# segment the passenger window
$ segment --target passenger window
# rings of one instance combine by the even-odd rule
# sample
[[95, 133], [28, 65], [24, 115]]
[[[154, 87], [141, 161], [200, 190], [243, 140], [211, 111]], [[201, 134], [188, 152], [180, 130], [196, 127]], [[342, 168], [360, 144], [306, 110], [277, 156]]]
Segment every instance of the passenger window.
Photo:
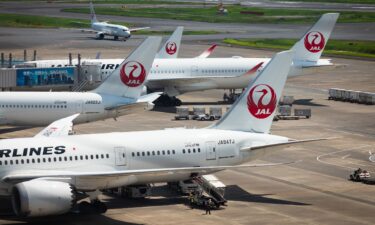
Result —
[[[102, 154], [101, 153], [101, 158], [104, 159], [104, 155]], [[133, 154], [134, 154], [134, 153], [133, 152]]]
[[175, 150], [172, 150], [172, 153], [175, 154]]
[[170, 150], [167, 150], [167, 154], [170, 155]]
[[44, 158], [42, 160], [44, 164], [46, 161], [46, 159]]
[[78, 156], [75, 156], [75, 160], [77, 161], [78, 160]]
[[30, 163], [28, 158], [27, 160], [26, 158], [26, 163], [29, 164]]
[[195, 151], [197, 150], [193, 149], [193, 153], [197, 152]]
[[93, 161], [94, 157], [92, 154], [90, 157]]
[[188, 149], [188, 153], [191, 153], [190, 149]]
[[99, 155], [96, 155], [96, 159], [99, 159]]
[[10, 165], [13, 165], [13, 160], [10, 160]]
[[30, 161], [33, 163], [35, 163], [35, 160], [33, 159]]
[[109, 154], [106, 154], [106, 157], [109, 158]]
[[145, 156], [145, 152], [142, 152], [142, 156]]
[[157, 155], [160, 155], [160, 151], [157, 151]]
[[200, 152], [200, 148], [198, 148], [198, 152]]
[[140, 156], [140, 154], [141, 153], [137, 152], [137, 156]]
[[165, 155], [165, 151], [163, 149], [162, 154]]
[[15, 164], [18, 164], [18, 160], [15, 160]]
[[184, 148], [182, 152], [183, 152], [184, 155], [185, 153], [185, 149]]
[[80, 156], [80, 160], [83, 160], [84, 159], [82, 155]]
[[147, 156], [150, 156], [150, 152], [148, 150], [147, 152]]
[[72, 160], [73, 162], [73, 157], [72, 156], [69, 157], [71, 162]]
[[152, 151], [152, 155], [155, 155], [155, 151]]

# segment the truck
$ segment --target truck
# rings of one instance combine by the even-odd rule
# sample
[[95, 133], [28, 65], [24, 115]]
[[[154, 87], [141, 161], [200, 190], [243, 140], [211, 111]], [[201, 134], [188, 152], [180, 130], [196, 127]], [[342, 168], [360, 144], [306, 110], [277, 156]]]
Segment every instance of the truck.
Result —
[[299, 117], [303, 117], [307, 118], [307, 119], [311, 117], [311, 109], [294, 109], [294, 115]]
[[197, 119], [198, 115], [204, 115], [206, 114], [206, 110], [205, 107], [193, 107], [193, 114], [192, 118], [193, 120]]
[[209, 112], [209, 115], [214, 117], [215, 120], [217, 120], [221, 118], [222, 114], [222, 108], [220, 107], [210, 107], [209, 110], [210, 114]]
[[281, 99], [279, 104], [281, 105], [285, 105], [292, 106], [294, 102], [294, 96], [283, 96], [282, 99]]
[[187, 107], [177, 107], [176, 109], [176, 113], [177, 115], [175, 116], [175, 120], [186, 119], [184, 120], [189, 120], [189, 108]]

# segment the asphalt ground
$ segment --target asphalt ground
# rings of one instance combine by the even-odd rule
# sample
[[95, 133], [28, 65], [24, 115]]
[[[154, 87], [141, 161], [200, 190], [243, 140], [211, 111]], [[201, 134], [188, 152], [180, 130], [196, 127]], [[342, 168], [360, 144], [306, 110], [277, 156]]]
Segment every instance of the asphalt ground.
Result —
[[[298, 161], [293, 164], [274, 167], [253, 168], [222, 171], [216, 174], [228, 187], [226, 193], [229, 205], [220, 210], [213, 211], [211, 215], [205, 215], [202, 209], [191, 209], [185, 205], [186, 199], [169, 190], [162, 184], [156, 184], [152, 197], [141, 200], [123, 199], [117, 196], [103, 196], [103, 200], [107, 203], [109, 210], [104, 215], [78, 215], [74, 213], [62, 216], [36, 219], [26, 221], [39, 224], [228, 224], [373, 224], [375, 208], [374, 186], [358, 183], [353, 183], [347, 180], [351, 171], [359, 167], [364, 168], [375, 174], [375, 164], [369, 161], [369, 151], [375, 152], [375, 106], [371, 106], [327, 100], [327, 88], [336, 87], [375, 92], [374, 61], [333, 58], [333, 62], [340, 65], [334, 69], [322, 71], [312, 74], [288, 79], [284, 95], [293, 95], [296, 100], [293, 108], [312, 108], [312, 118], [293, 121], [278, 121], [273, 124], [271, 133], [297, 139], [328, 137], [338, 137], [332, 140], [306, 144], [296, 147], [291, 147], [250, 163], [281, 162]], [[98, 41], [91, 38], [90, 34], [82, 34], [63, 29], [56, 30], [26, 29], [36, 35], [19, 35], [26, 30], [20, 29], [15, 33], [13, 29], [7, 28], [0, 31], [0, 48], [22, 55], [21, 49], [27, 46], [31, 49], [37, 49], [39, 57], [44, 59], [66, 57], [69, 52], [80, 53], [85, 57], [95, 57], [96, 52], [101, 51], [103, 58], [126, 56], [144, 37], [136, 37], [126, 42], [108, 40]], [[199, 128], [208, 126], [213, 122], [187, 121], [174, 121], [174, 108], [159, 108], [154, 111], [120, 117], [116, 122], [112, 119], [79, 125], [74, 128], [78, 134], [108, 132], [163, 129], [170, 127], [180, 127]], [[229, 105], [222, 105], [221, 100], [224, 90], [211, 90], [207, 91], [190, 93], [180, 96], [186, 106], [191, 108], [195, 106], [222, 106], [224, 110]], [[211, 57], [229, 57], [234, 55], [246, 57], [271, 57], [275, 52], [218, 46]], [[1, 127], [0, 138], [31, 137], [43, 128], [23, 128]], [[179, 57], [194, 57], [210, 46], [198, 41], [184, 40]], [[19, 224], [25, 222], [6, 215], [0, 217], [0, 224]], [[9, 207], [6, 201], [1, 200], [0, 208]], [[11, 31], [13, 36], [6, 38]]]
[[[230, 23], [216, 23], [198, 22], [177, 20], [150, 18], [141, 18], [121, 16], [101, 15], [97, 15], [99, 21], [110, 21], [128, 23], [138, 27], [148, 26], [157, 31], [162, 30], [172, 31], [178, 26], [184, 26], [186, 30], [205, 30], [221, 32], [221, 34], [216, 34], [190, 37], [195, 40], [220, 40], [226, 37], [229, 38], [299, 38], [305, 33], [312, 24], [252, 24]], [[87, 4], [57, 3], [50, 3], [40, 2], [36, 4], [32, 2], [0, 2], [0, 13], [9, 13], [33, 15], [40, 15], [56, 17], [83, 19], [89, 19], [89, 14], [62, 12], [61, 9], [79, 7], [88, 7]], [[374, 40], [375, 34], [375, 23], [341, 23], [336, 25], [332, 38], [336, 39], [357, 40]], [[164, 7], [174, 7], [174, 5], [164, 5]], [[337, 11], [332, 8], [332, 12]]]

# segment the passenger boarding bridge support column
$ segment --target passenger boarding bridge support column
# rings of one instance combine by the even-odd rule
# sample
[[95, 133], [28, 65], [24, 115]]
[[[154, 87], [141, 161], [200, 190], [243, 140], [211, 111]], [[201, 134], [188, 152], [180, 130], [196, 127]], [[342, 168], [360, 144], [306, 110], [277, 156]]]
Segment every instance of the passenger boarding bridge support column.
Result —
[[1, 53], [1, 67], [4, 67], [5, 64], [4, 53]]
[[72, 66], [72, 55], [73, 54], [69, 53], [69, 66]]
[[9, 53], [9, 63], [8, 67], [11, 68], [12, 66], [12, 53]]
[[34, 50], [33, 55], [33, 61], [36, 61], [36, 57], [37, 55], [36, 50]]
[[27, 61], [27, 51], [28, 50], [24, 49], [24, 61]]

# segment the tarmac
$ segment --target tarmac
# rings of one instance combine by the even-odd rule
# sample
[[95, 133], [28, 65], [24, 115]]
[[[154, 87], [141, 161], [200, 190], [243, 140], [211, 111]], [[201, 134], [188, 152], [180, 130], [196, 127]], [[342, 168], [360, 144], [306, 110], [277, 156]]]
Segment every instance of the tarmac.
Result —
[[[102, 215], [82, 215], [71, 213], [61, 216], [25, 220], [21, 220], [5, 214], [10, 210], [8, 201], [0, 199], [0, 224], [21, 224], [27, 222], [37, 224], [102, 224], [124, 225], [129, 224], [286, 224], [374, 224], [375, 214], [375, 203], [374, 186], [348, 181], [349, 174], [359, 167], [366, 169], [375, 175], [375, 164], [369, 161], [369, 151], [375, 152], [375, 106], [333, 101], [328, 100], [328, 88], [333, 87], [375, 92], [375, 83], [374, 62], [355, 59], [331, 58], [338, 67], [288, 79], [283, 95], [293, 95], [295, 99], [294, 108], [311, 108], [312, 118], [292, 121], [278, 121], [273, 123], [271, 133], [297, 139], [336, 137], [331, 140], [304, 144], [297, 147], [291, 147], [250, 163], [255, 164], [261, 163], [296, 162], [292, 164], [270, 167], [225, 170], [216, 174], [227, 187], [226, 192], [227, 206], [219, 210], [213, 210], [211, 215], [204, 215], [204, 209], [191, 209], [186, 205], [187, 199], [170, 190], [163, 184], [155, 184], [152, 196], [145, 199], [124, 199], [118, 196], [104, 195], [103, 200], [108, 205], [108, 211]], [[107, 40], [102, 41], [94, 40], [91, 34], [86, 34], [66, 29], [26, 29], [0, 28], [0, 49], [22, 55], [22, 49], [37, 49], [39, 58], [56, 58], [67, 57], [68, 53], [80, 53], [84, 57], [95, 57], [96, 52], [102, 52], [102, 58], [125, 57], [145, 36], [135, 36], [127, 42]], [[74, 126], [77, 134], [162, 129], [172, 127], [207, 127], [212, 121], [174, 121], [174, 108], [156, 108], [155, 110], [121, 117], [116, 120], [111, 119]], [[188, 93], [180, 96], [185, 106], [222, 106], [224, 110], [228, 105], [222, 103], [223, 90], [208, 90], [208, 91]], [[255, 50], [222, 46], [218, 46], [210, 57], [230, 57], [234, 55], [246, 57], [272, 57], [274, 51]], [[207, 41], [191, 40], [184, 36], [180, 57], [195, 57], [208, 47]], [[44, 128], [25, 128], [1, 127], [0, 138], [31, 137]]]

